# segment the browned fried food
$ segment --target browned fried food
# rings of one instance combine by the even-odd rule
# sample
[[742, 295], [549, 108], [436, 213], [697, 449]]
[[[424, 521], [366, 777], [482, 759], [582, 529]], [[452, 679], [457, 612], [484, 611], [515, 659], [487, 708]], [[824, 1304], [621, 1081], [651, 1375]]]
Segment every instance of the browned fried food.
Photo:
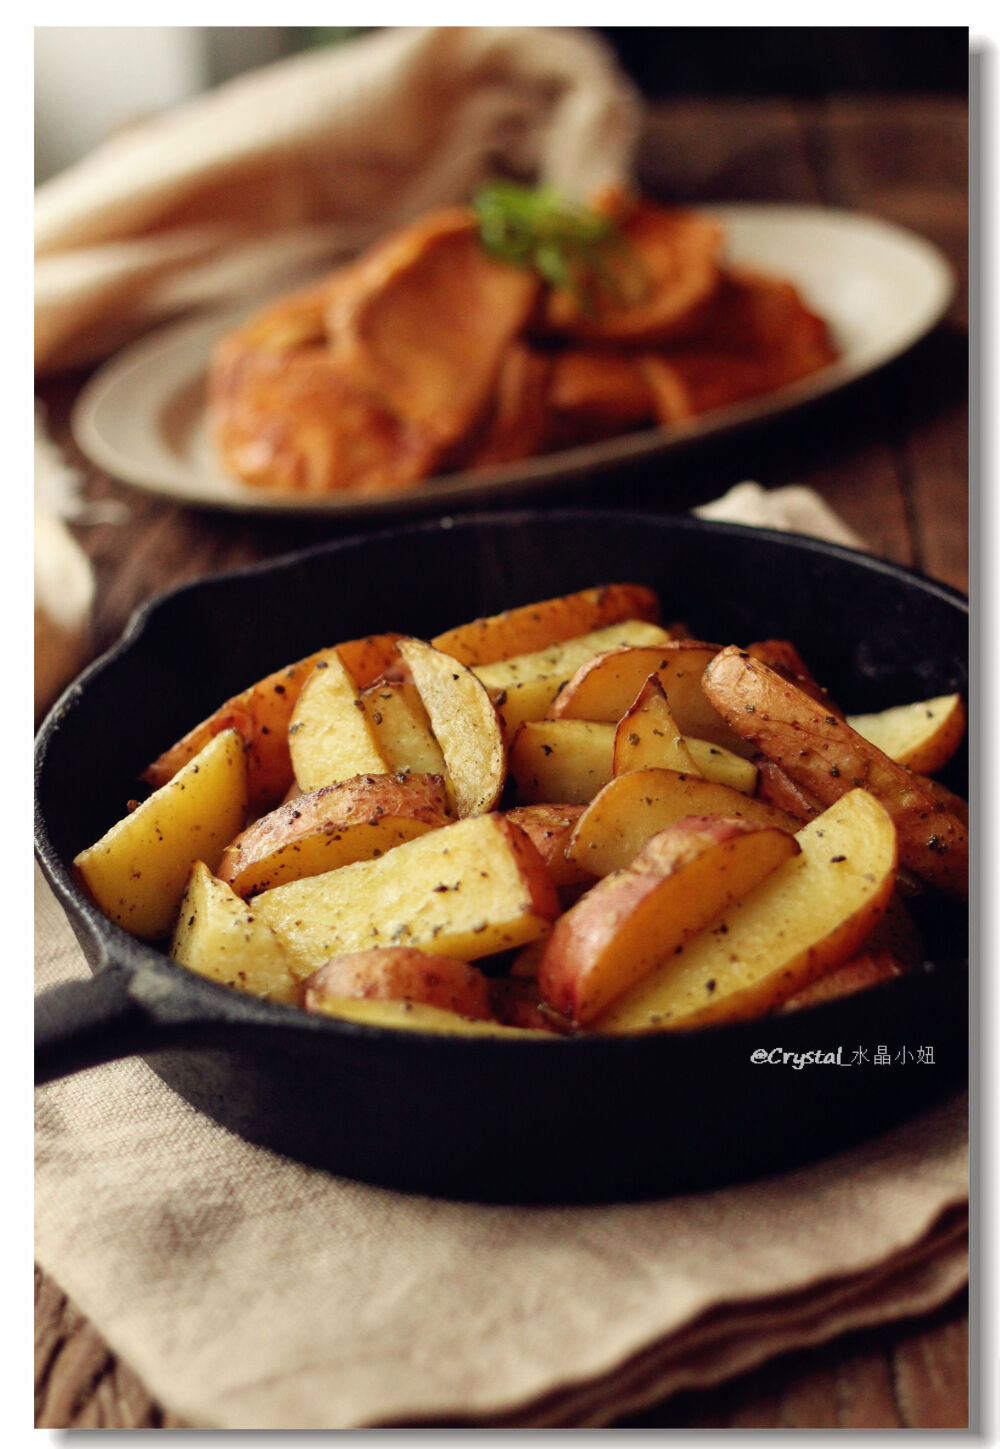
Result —
[[666, 425], [766, 393], [804, 378], [834, 360], [836, 352], [825, 323], [805, 306], [792, 284], [741, 270], [730, 271], [700, 319], [697, 338], [643, 360], [645, 375], [655, 391], [658, 421]]
[[654, 423], [654, 394], [638, 360], [630, 356], [600, 350], [568, 348], [556, 355], [549, 390], [550, 424], [549, 447], [563, 447], [618, 435]]
[[492, 401], [485, 419], [469, 441], [461, 446], [449, 461], [455, 470], [503, 464], [531, 457], [543, 451], [549, 427], [549, 381], [553, 365], [550, 357], [520, 342], [515, 342], [508, 347], [502, 359]]
[[613, 212], [625, 212], [620, 223], [622, 246], [618, 252], [608, 251], [607, 262], [608, 278], [584, 278], [579, 295], [567, 290], [553, 291], [546, 301], [545, 326], [563, 336], [604, 344], [654, 345], [686, 336], [716, 291], [720, 278], [721, 228], [705, 216], [639, 201], [626, 208], [617, 197], [606, 205]]
[[399, 417], [427, 432], [442, 448], [451, 447], [467, 433], [485, 409], [510, 343], [523, 329], [541, 286], [534, 272], [494, 260], [482, 249], [473, 217], [466, 208], [435, 211], [381, 244], [353, 269], [352, 285], [335, 289], [325, 315], [331, 360], [336, 370]]

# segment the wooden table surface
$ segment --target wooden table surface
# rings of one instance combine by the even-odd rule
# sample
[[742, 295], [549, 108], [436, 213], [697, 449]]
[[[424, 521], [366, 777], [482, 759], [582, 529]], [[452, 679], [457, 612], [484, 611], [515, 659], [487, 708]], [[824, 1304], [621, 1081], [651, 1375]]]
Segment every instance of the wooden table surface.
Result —
[[[964, 590], [968, 587], [968, 338], [967, 111], [954, 99], [898, 96], [800, 101], [677, 101], [655, 107], [641, 151], [641, 177], [648, 190], [675, 201], [791, 201], [853, 208], [915, 229], [943, 249], [960, 279], [956, 299], [945, 324], [903, 359], [873, 378], [798, 415], [631, 475], [610, 490], [605, 482], [577, 485], [555, 499], [674, 510], [717, 495], [738, 480], [751, 477], [769, 486], [799, 482], [815, 488], [876, 551]], [[715, 1391], [683, 1394], [628, 1422], [634, 1427], [964, 1427], [968, 1421], [968, 1314], [964, 1294], [928, 1319], [893, 1325], [780, 1359]], [[132, 608], [165, 586], [359, 529], [322, 519], [267, 520], [198, 512], [135, 491], [87, 467], [86, 497], [122, 500], [127, 518], [76, 529], [97, 571], [96, 647], [116, 640]], [[46, 1274], [36, 1272], [36, 1422], [39, 1427], [177, 1427]], [[81, 464], [68, 438], [67, 413], [83, 379], [71, 376], [38, 387], [54, 433]]]

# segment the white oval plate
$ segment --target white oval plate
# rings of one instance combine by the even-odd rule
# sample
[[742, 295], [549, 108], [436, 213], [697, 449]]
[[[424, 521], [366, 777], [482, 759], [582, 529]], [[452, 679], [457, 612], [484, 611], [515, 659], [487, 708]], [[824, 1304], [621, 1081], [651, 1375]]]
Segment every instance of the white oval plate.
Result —
[[344, 494], [298, 495], [251, 487], [226, 475], [215, 457], [207, 431], [204, 401], [206, 371], [212, 342], [247, 313], [217, 313], [159, 329], [114, 356], [90, 380], [79, 396], [72, 418], [74, 437], [92, 462], [119, 479], [192, 505], [235, 510], [329, 513], [371, 513], [485, 501], [588, 475], [623, 463], [652, 458], [781, 413], [848, 385], [906, 351], [941, 319], [954, 293], [954, 275], [941, 253], [921, 237], [874, 218], [850, 212], [788, 205], [728, 205], [699, 208], [718, 218], [726, 230], [728, 259], [782, 276], [797, 286], [807, 304], [828, 321], [841, 354], [838, 360], [809, 377], [761, 397], [703, 414], [684, 426], [646, 430], [509, 465], [438, 477], [412, 490], [373, 499]]

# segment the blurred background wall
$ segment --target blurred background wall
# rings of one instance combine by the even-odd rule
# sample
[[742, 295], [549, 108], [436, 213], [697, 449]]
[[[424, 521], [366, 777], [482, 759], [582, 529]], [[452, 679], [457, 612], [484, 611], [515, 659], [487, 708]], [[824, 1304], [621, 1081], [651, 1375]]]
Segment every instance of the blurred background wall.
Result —
[[[725, 95], [821, 95], [827, 93], [897, 91], [961, 94], [968, 90], [968, 29], [955, 27], [624, 27], [601, 30], [634, 80], [650, 98], [678, 94]], [[35, 32], [35, 181], [42, 181], [81, 156], [111, 132], [245, 70], [310, 46], [340, 43], [361, 32], [364, 27], [38, 27]]]

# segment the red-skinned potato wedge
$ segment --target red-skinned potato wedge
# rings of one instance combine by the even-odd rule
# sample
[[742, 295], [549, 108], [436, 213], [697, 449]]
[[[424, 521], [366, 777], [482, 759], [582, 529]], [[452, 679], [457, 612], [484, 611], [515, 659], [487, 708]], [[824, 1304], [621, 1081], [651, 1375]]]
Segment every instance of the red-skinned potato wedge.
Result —
[[278, 670], [227, 701], [156, 760], [143, 772], [142, 779], [156, 789], [165, 784], [215, 736], [225, 730], [235, 729], [243, 740], [246, 758], [249, 809], [254, 812], [268, 809], [279, 802], [293, 781], [293, 771], [288, 742], [288, 727], [302, 686], [318, 661], [333, 652], [324, 650]]
[[641, 620], [625, 620], [620, 623], [604, 627], [566, 640], [541, 650], [519, 655], [474, 668], [474, 673], [488, 689], [501, 714], [505, 739], [509, 744], [521, 722], [543, 718], [562, 687], [582, 664], [605, 651], [622, 647], [660, 645], [669, 641], [670, 634], [659, 625]]
[[336, 651], [345, 667], [359, 689], [366, 689], [382, 678], [398, 665], [397, 643], [403, 635], [391, 631], [337, 644]]
[[932, 774], [944, 768], [960, 745], [965, 733], [966, 715], [961, 696], [954, 694], [896, 707], [872, 714], [848, 716], [850, 726], [894, 761], [924, 775]]
[[910, 968], [887, 951], [877, 953], [865, 952], [831, 971], [796, 993], [785, 1001], [782, 1008], [784, 1012], [794, 1011], [856, 993], [880, 982], [905, 974]]
[[654, 835], [690, 815], [721, 815], [793, 833], [800, 827], [797, 819], [769, 805], [714, 782], [661, 768], [631, 772], [613, 779], [594, 797], [577, 824], [567, 850], [568, 857], [593, 875], [605, 876], [630, 864], [644, 844]]
[[276, 935], [228, 885], [213, 876], [201, 861], [194, 863], [181, 903], [170, 952], [173, 959], [206, 978], [262, 998], [292, 1004], [300, 1003], [300, 987], [291, 972], [288, 954]]
[[689, 817], [651, 838], [628, 868], [603, 878], [560, 918], [548, 939], [539, 968], [539, 985], [544, 1001], [578, 1026], [588, 1023], [722, 911], [751, 891], [760, 881], [800, 851], [791, 834], [737, 820], [718, 817]]
[[796, 834], [802, 854], [787, 861], [747, 895], [692, 938], [616, 1002], [592, 1024], [595, 1030], [615, 1033], [697, 1027], [714, 1022], [747, 1019], [776, 1008], [796, 992], [855, 955], [871, 933], [892, 898], [896, 868], [896, 830], [885, 808], [866, 791], [852, 790]]
[[780, 639], [769, 639], [752, 643], [747, 646], [747, 652], [806, 693], [818, 703], [824, 705], [827, 713], [843, 719], [844, 713], [830, 698], [828, 692], [815, 678], [791, 641]]
[[462, 1016], [486, 1020], [492, 1019], [489, 984], [482, 972], [462, 961], [410, 947], [390, 946], [333, 957], [303, 983], [303, 1003], [307, 1010], [316, 1011], [324, 999], [344, 998], [412, 1001], [450, 1011]]
[[458, 816], [482, 815], [493, 809], [501, 794], [506, 777], [507, 763], [500, 717], [487, 689], [467, 667], [421, 640], [409, 638], [399, 642], [399, 652], [410, 673], [443, 756], [450, 800]]
[[98, 841], [75, 857], [74, 874], [106, 916], [127, 931], [144, 938], [155, 938], [172, 930], [193, 862], [203, 860], [210, 870], [216, 867], [226, 844], [245, 823], [247, 802], [246, 767], [242, 738], [236, 731], [228, 730], [214, 736], [180, 771], [116, 824]]
[[526, 835], [499, 814], [467, 818], [400, 845], [378, 860], [365, 861], [269, 890], [254, 898], [255, 910], [270, 924], [289, 949], [296, 977], [306, 977], [332, 956], [384, 945], [408, 945], [469, 961], [520, 946], [545, 934], [559, 910], [558, 896], [539, 854]]
[[520, 726], [510, 750], [510, 772], [516, 783], [519, 800], [529, 803], [586, 804], [610, 780], [613, 766], [614, 725], [580, 719], [527, 721]]
[[516, 608], [491, 616], [479, 618], [438, 635], [431, 641], [434, 647], [470, 667], [486, 665], [515, 656], [544, 650], [555, 644], [628, 620], [659, 621], [659, 605], [655, 593], [647, 587], [632, 583], [614, 583]]
[[585, 871], [577, 864], [568, 860], [565, 851], [578, 821], [583, 812], [583, 805], [572, 805], [539, 803], [515, 808], [507, 812], [507, 818], [525, 832], [538, 851], [554, 884], [558, 887], [577, 885], [593, 879], [592, 875]]
[[397, 775], [360, 775], [296, 798], [250, 825], [225, 849], [216, 874], [240, 896], [245, 898], [284, 883], [333, 870], [356, 861], [378, 857], [407, 840], [449, 823], [445, 785], [440, 775], [401, 774]]
[[329, 651], [326, 657], [317, 660], [315, 668], [301, 688], [288, 729], [288, 745], [296, 782], [307, 793], [358, 775], [388, 773], [387, 764], [379, 749], [357, 685], [335, 651]]
[[718, 646], [692, 640], [679, 640], [651, 646], [609, 649], [583, 663], [555, 697], [548, 711], [549, 718], [573, 718], [617, 723], [636, 700], [650, 675], [655, 675], [663, 689], [672, 715], [682, 733], [715, 743], [738, 754], [747, 754], [743, 741], [725, 723], [699, 686], [704, 670], [718, 652]]
[[968, 834], [956, 815], [940, 807], [919, 776], [900, 766], [803, 692], [745, 652], [732, 646], [718, 654], [706, 671], [703, 685], [710, 699], [742, 737], [782, 767], [792, 779], [828, 806], [852, 788], [864, 788], [882, 801], [898, 831], [900, 862], [928, 883], [963, 900], [968, 896]]

